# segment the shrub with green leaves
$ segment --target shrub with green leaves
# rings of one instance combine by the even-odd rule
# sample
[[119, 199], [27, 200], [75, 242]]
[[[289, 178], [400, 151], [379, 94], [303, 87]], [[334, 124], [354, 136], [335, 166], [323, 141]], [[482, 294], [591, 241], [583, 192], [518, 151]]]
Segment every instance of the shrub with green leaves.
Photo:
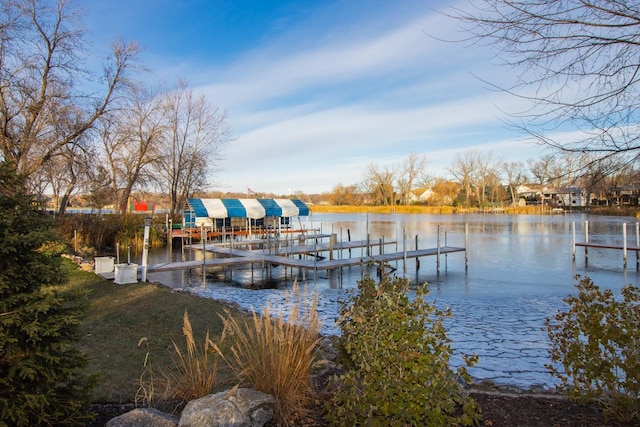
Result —
[[611, 290], [601, 290], [587, 277], [583, 278], [577, 277], [578, 295], [565, 297], [564, 301], [569, 305], [568, 311], [559, 312], [552, 318], [546, 319], [546, 325], [551, 344], [549, 352], [552, 363], [547, 366], [551, 373], [560, 380], [559, 389], [570, 397], [583, 401], [594, 401], [600, 404], [606, 416], [621, 421], [629, 421], [640, 418], [640, 288], [630, 286], [622, 287], [621, 298], [617, 298]]
[[75, 348], [86, 306], [86, 296], [64, 288], [66, 280], [60, 255], [61, 246], [56, 244], [50, 220], [38, 209], [33, 197], [26, 193], [23, 178], [17, 175], [14, 168], [0, 161], [0, 425], [24, 426], [47, 425], [85, 425], [83, 411], [88, 404], [92, 380], [84, 376], [82, 369], [86, 364], [86, 357]]
[[[358, 282], [358, 292], [340, 304], [340, 316], [339, 324], [342, 334], [338, 341], [345, 372], [333, 379], [336, 391], [328, 407], [327, 421], [335, 425], [383, 425], [388, 426], [427, 425], [431, 426], [472, 425], [480, 419], [479, 405], [465, 394], [460, 380], [471, 381], [465, 366], [459, 367], [454, 373], [449, 363], [452, 352], [443, 321], [452, 315], [449, 309], [441, 310], [427, 300], [428, 292], [426, 284], [412, 287], [407, 279], [383, 277], [377, 284], [373, 278], [368, 277]], [[467, 366], [473, 365], [478, 357], [464, 357]]]

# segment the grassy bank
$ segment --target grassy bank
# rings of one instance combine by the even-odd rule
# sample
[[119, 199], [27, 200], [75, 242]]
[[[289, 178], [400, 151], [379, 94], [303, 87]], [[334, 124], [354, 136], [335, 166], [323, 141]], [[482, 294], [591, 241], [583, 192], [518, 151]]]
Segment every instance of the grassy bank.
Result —
[[[225, 310], [222, 305], [212, 300], [174, 292], [165, 287], [147, 283], [117, 285], [92, 273], [79, 270], [69, 262], [69, 286], [82, 288], [87, 292], [90, 306], [82, 330], [82, 336], [79, 346], [90, 358], [89, 372], [100, 375], [94, 398], [94, 402], [132, 402], [138, 388], [138, 381], [144, 370], [145, 356], [149, 350], [153, 367], [170, 366], [174, 353], [171, 338], [183, 346], [182, 328], [184, 310], [188, 311], [197, 341], [202, 341], [208, 329], [214, 342], [222, 330], [222, 323], [217, 315]], [[145, 344], [139, 348], [138, 343], [142, 338], [146, 338]]]

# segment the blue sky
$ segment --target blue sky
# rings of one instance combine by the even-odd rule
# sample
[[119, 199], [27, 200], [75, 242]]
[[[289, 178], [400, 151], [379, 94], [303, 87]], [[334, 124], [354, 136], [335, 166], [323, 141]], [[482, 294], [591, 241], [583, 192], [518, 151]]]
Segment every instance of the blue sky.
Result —
[[425, 157], [428, 173], [445, 177], [457, 151], [491, 151], [496, 158], [514, 162], [540, 157], [542, 149], [520, 140], [522, 136], [504, 126], [504, 112], [523, 108], [516, 99], [489, 89], [475, 75], [500, 83], [513, 78], [509, 70], [496, 65], [488, 48], [439, 41], [428, 34], [448, 39], [460, 39], [457, 23], [437, 13], [457, 4], [447, 2], [355, 0], [322, 1], [186, 0], [94, 0], [82, 3], [85, 25], [96, 51], [107, 48], [113, 37], [139, 42], [143, 48], [142, 62], [153, 71], [151, 79], [171, 81], [184, 79], [194, 91], [206, 94], [210, 101], [228, 113], [228, 123], [237, 139], [228, 146], [223, 169], [215, 176], [215, 190], [269, 192], [285, 195], [296, 192], [317, 193], [330, 191], [338, 183], [349, 185], [361, 182], [368, 164], [393, 167], [413, 153]]

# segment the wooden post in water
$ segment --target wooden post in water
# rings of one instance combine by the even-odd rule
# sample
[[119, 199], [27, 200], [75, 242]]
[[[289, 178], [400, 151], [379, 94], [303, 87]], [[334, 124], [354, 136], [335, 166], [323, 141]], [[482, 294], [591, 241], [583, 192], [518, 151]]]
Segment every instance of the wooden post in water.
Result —
[[367, 212], [366, 217], [366, 228], [365, 228], [367, 235], [367, 244], [366, 255], [369, 256], [370, 256], [370, 242], [369, 223], [369, 217]]
[[440, 271], [440, 225], [438, 225], [437, 228], [437, 248], [436, 259], [437, 273], [441, 272]]
[[572, 224], [572, 259], [574, 262], [575, 264], [576, 254], [576, 234], [575, 221], [573, 221]]
[[[635, 226], [636, 236], [636, 247], [637, 248], [640, 247], [640, 223], [636, 222], [636, 228]], [[640, 266], [639, 251], [636, 249], [636, 267], [637, 271]]]
[[623, 266], [626, 270], [627, 263], [627, 222], [623, 223]]
[[205, 268], [205, 261], [206, 255], [205, 257], [206, 251], [205, 252], [206, 247], [206, 241], [205, 239], [206, 237], [204, 229], [204, 224], [201, 224], [201, 231], [202, 251], [202, 265], [203, 271]]
[[[419, 257], [416, 257], [416, 273], [418, 273], [420, 265], [420, 261]], [[415, 248], [416, 252], [419, 248], [418, 247], [418, 236], [416, 233], [415, 240]]]
[[[585, 243], [589, 244], [588, 243], [589, 241], [589, 228], [588, 226], [589, 222], [587, 221], [585, 221]], [[588, 246], [585, 246], [585, 264], [587, 264], [588, 260]]]
[[464, 241], [465, 257], [465, 270], [469, 269], [468, 268], [468, 257], [467, 253], [468, 241], [468, 223], [465, 223], [465, 237]]
[[403, 275], [407, 276], [406, 275], [406, 267], [407, 253], [406, 234], [406, 228], [403, 228]]
[[[446, 247], [448, 246], [447, 235], [447, 231], [445, 231], [444, 234], [444, 246]], [[448, 266], [448, 255], [445, 251], [445, 271], [447, 270]]]
[[329, 253], [329, 259], [332, 260], [334, 259], [334, 248], [337, 243], [337, 235], [333, 233], [330, 235], [329, 242], [329, 247], [328, 245]]

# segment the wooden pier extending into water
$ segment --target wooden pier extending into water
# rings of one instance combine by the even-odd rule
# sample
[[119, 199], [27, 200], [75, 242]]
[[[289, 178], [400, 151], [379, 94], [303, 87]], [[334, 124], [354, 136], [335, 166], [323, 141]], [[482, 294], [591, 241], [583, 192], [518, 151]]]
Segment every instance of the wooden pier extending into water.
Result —
[[[338, 241], [336, 234], [308, 234], [295, 237], [288, 235], [286, 239], [266, 238], [247, 240], [234, 240], [218, 242], [210, 242], [204, 239], [198, 244], [187, 245], [184, 249], [195, 250], [202, 253], [201, 259], [187, 261], [171, 262], [145, 266], [143, 262], [138, 268], [138, 274], [199, 268], [214, 268], [231, 269], [231, 275], [234, 267], [258, 267], [264, 272], [270, 273], [273, 267], [284, 267], [286, 276], [286, 269], [296, 270], [305, 278], [308, 271], [333, 271], [348, 267], [376, 266], [379, 270], [386, 269], [396, 270], [388, 264], [394, 261], [402, 261], [403, 271], [406, 275], [407, 259], [416, 259], [416, 272], [420, 265], [420, 258], [436, 256], [436, 271], [440, 273], [440, 257], [455, 253], [464, 253], [464, 267], [469, 267], [466, 251], [467, 230], [465, 226], [465, 247], [450, 246], [440, 243], [440, 231], [439, 226], [436, 247], [418, 249], [418, 236], [415, 236], [414, 249], [408, 249], [406, 235], [402, 242], [402, 249], [398, 249], [398, 242], [394, 240], [390, 241], [370, 239], [353, 241]], [[104, 278], [113, 279], [115, 273], [100, 273]], [[388, 252], [390, 246], [395, 247]], [[206, 254], [214, 254], [207, 258]]]
[[626, 269], [628, 257], [628, 252], [631, 251], [635, 252], [636, 256], [636, 269], [640, 271], [640, 223], [635, 223], [635, 245], [628, 245], [627, 240], [627, 223], [623, 223], [622, 226], [623, 233], [621, 244], [617, 244], [590, 242], [589, 239], [589, 221], [584, 221], [584, 231], [585, 237], [584, 242], [577, 242], [576, 237], [576, 233], [575, 222], [572, 223], [572, 257], [575, 263], [576, 257], [576, 247], [584, 247], [585, 263], [588, 263], [589, 252], [589, 248], [621, 250], [623, 255], [623, 267]]

